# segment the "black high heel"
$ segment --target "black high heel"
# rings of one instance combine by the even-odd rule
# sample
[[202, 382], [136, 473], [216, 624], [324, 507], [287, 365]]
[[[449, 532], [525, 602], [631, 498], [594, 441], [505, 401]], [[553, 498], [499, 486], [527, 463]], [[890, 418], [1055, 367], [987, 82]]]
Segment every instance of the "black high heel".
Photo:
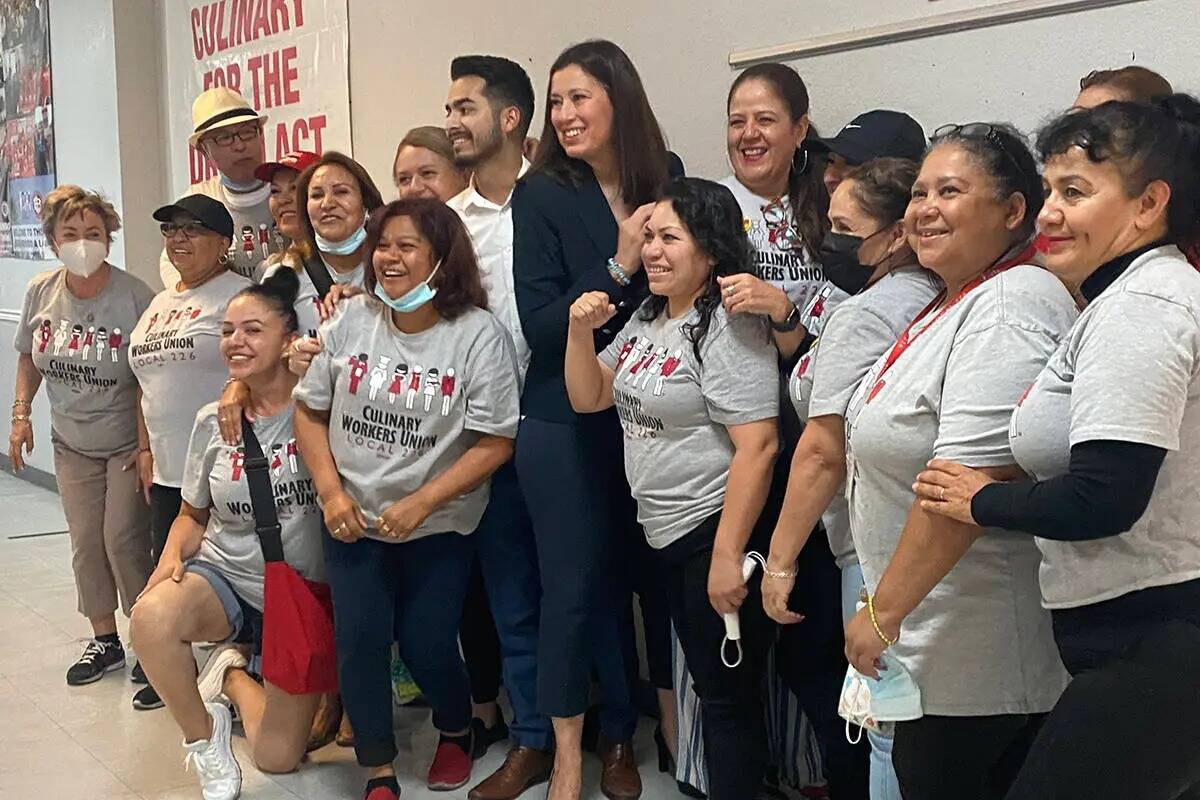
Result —
[[[659, 772], [667, 774], [674, 778], [677, 771], [677, 762], [671, 753], [660, 725], [655, 729], [654, 740], [657, 748], [658, 768]], [[677, 788], [680, 794], [690, 798], [696, 798], [700, 800], [705, 800], [708, 796], [691, 785], [676, 779]]]

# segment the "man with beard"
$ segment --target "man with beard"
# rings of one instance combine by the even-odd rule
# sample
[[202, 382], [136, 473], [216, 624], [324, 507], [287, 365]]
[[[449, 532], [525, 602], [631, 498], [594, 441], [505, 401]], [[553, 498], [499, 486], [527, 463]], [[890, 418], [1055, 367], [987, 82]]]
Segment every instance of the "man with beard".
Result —
[[[530, 354], [518, 318], [513, 280], [513, 230], [510, 200], [514, 185], [530, 166], [522, 151], [534, 108], [534, 94], [527, 73], [516, 63], [496, 56], [463, 56], [453, 60], [445, 126], [458, 168], [474, 171], [469, 187], [447, 202], [460, 216], [471, 236], [491, 309], [512, 335], [523, 382]], [[492, 475], [491, 499], [475, 536], [486, 591], [500, 641], [503, 672], [514, 715], [510, 731], [513, 745], [501, 769], [470, 791], [470, 800], [511, 800], [531, 786], [547, 780], [553, 763], [550, 719], [537, 710], [537, 646], [541, 588], [533, 531], [511, 460]]]

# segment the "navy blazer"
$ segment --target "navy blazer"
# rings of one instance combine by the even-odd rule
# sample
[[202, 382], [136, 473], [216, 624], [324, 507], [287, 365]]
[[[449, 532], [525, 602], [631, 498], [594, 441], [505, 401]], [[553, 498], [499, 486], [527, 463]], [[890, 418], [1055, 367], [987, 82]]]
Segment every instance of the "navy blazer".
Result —
[[[616, 254], [619, 226], [596, 179], [590, 174], [579, 186], [563, 183], [544, 173], [529, 173], [516, 185], [512, 200], [514, 285], [520, 321], [532, 355], [522, 394], [522, 413], [551, 422], [575, 423], [578, 416], [569, 403], [564, 380], [564, 364], [570, 305], [588, 291], [606, 291], [618, 308], [617, 315], [595, 334], [595, 351], [600, 352], [626, 324], [648, 293], [644, 269], [637, 272], [628, 286], [617, 285], [607, 268], [607, 261]], [[672, 152], [668, 170], [672, 178], [683, 174], [683, 164]]]

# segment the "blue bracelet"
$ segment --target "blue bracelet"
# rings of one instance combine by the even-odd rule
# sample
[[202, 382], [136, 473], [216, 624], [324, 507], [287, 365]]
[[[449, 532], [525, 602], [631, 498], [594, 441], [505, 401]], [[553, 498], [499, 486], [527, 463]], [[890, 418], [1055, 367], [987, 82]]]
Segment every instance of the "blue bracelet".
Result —
[[618, 262], [614, 258], [610, 258], [607, 263], [607, 268], [610, 274], [619, 285], [624, 286], [630, 285], [631, 279]]

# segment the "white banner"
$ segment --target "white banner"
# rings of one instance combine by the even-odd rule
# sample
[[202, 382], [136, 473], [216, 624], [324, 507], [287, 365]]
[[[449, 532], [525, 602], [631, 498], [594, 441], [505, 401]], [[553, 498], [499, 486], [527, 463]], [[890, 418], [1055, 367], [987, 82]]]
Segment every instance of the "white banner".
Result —
[[350, 152], [347, 1], [343, 0], [168, 0], [165, 10], [168, 112], [173, 196], [181, 195], [187, 186], [215, 175], [214, 167], [186, 141], [192, 132], [191, 105], [201, 92], [214, 86], [227, 86], [240, 92], [255, 109], [268, 117], [264, 134], [267, 160], [272, 161], [293, 150]]

